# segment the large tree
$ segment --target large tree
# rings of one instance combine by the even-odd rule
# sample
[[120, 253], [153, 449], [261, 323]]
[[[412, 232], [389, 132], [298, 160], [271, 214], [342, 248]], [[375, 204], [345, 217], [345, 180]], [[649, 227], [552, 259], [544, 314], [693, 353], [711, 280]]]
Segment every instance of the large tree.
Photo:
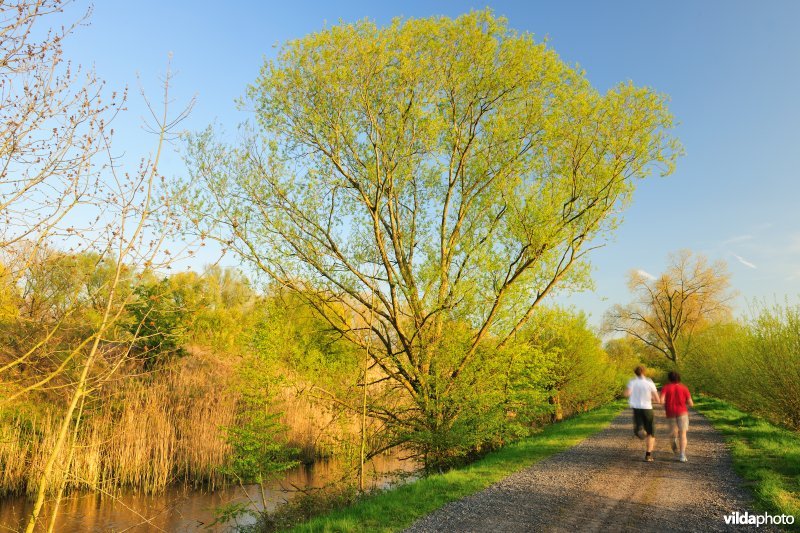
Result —
[[630, 201], [635, 181], [655, 169], [668, 174], [680, 149], [670, 133], [672, 118], [661, 95], [625, 82], [600, 94], [579, 70], [564, 63], [555, 52], [525, 33], [517, 33], [489, 11], [478, 11], [455, 18], [397, 19], [382, 29], [369, 21], [338, 25], [285, 44], [275, 60], [266, 63], [243, 103], [254, 110], [256, 124], [243, 129], [242, 143], [224, 144], [210, 129], [189, 142], [191, 220], [203, 236], [219, 240], [281, 284], [301, 294], [341, 335], [365, 348], [374, 339], [370, 353], [375, 365], [410, 397], [413, 408], [401, 413], [372, 405], [372, 413], [414, 431], [446, 432], [460, 412], [453, 391], [469, 385], [470, 368], [479, 349], [501, 349], [531, 316], [536, 306], [556, 287], [584, 286], [588, 278], [585, 257], [618, 224], [620, 211]]
[[660, 277], [653, 277], [638, 269], [630, 273], [628, 285], [635, 299], [625, 306], [617, 305], [608, 313], [606, 320], [609, 329], [629, 335], [638, 341], [662, 354], [674, 364], [678, 364], [685, 351], [689, 351], [693, 334], [711, 323], [730, 317], [729, 303], [733, 296], [729, 283], [730, 277], [724, 262], [720, 261], [710, 264], [705, 256], [692, 254], [689, 250], [683, 250], [670, 256], [668, 268]]

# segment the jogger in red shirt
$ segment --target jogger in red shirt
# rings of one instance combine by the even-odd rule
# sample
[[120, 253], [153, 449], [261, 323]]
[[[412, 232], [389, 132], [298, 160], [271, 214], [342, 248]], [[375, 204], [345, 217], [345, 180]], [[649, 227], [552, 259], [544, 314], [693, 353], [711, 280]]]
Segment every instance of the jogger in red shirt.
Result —
[[665, 407], [666, 415], [671, 427], [672, 449], [674, 453], [680, 452], [679, 461], [686, 462], [686, 451], [688, 424], [688, 407], [693, 407], [693, 402], [688, 388], [680, 382], [680, 376], [677, 372], [673, 371], [668, 374], [669, 383], [662, 388], [661, 395], [661, 400]]

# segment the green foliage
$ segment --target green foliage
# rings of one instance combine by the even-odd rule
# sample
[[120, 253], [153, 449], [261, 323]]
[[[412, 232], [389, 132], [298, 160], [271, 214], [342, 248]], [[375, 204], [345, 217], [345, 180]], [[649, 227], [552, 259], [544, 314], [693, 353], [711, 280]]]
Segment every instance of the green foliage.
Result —
[[[246, 516], [250, 516], [253, 514], [248, 503], [240, 502], [229, 502], [214, 509], [215, 520], [209, 524], [209, 527], [228, 525], [231, 523], [237, 523], [240, 518]], [[252, 530], [247, 526], [239, 526], [235, 529], [240, 533]], [[252, 528], [253, 532], [258, 531], [256, 528]]]
[[361, 352], [350, 343], [342, 342], [341, 336], [298, 295], [288, 291], [278, 289], [265, 299], [256, 317], [253, 332], [253, 348], [276, 365], [294, 374], [297, 378], [323, 387], [345, 398], [348, 390], [355, 382], [354, 378], [360, 371]]
[[240, 272], [231, 268], [224, 269], [214, 266], [205, 269], [202, 273], [186, 272], [175, 274], [169, 278], [170, 297], [174, 300], [175, 308], [181, 310], [183, 314], [181, 326], [186, 329], [189, 342], [228, 352], [235, 352], [247, 346], [253, 329], [258, 318], [258, 308], [261, 304], [261, 300], [246, 277]]
[[[514, 341], [501, 351], [481, 350], [474, 365], [465, 373], [463, 387], [455, 387], [446, 404], [439, 403], [436, 412], [459, 414], [451, 419], [437, 418], [432, 414], [426, 419], [440, 422], [441, 426], [421, 425], [406, 435], [408, 446], [418, 450], [432, 470], [440, 470], [466, 462], [489, 451], [528, 435], [542, 424], [606, 404], [619, 394], [623, 376], [631, 371], [627, 368], [623, 369], [608, 358], [596, 333], [589, 327], [585, 314], [557, 308], [538, 309], [528, 324], [517, 335]], [[445, 348], [452, 354], [460, 354], [458, 325], [451, 325], [446, 338], [450, 339]], [[461, 336], [462, 341], [469, 334], [464, 326]]]
[[218, 521], [235, 519], [245, 515], [255, 517], [257, 525], [273, 523], [264, 494], [264, 487], [268, 482], [279, 478], [282, 473], [298, 464], [293, 458], [296, 452], [286, 444], [285, 428], [280, 422], [280, 413], [274, 410], [275, 400], [281, 380], [276, 374], [275, 363], [255, 351], [245, 355], [238, 369], [238, 375], [233, 385], [238, 396], [236, 424], [222, 428], [232, 451], [222, 471], [243, 483], [256, 483], [261, 485], [262, 507], [243, 505], [228, 506], [217, 510]]
[[[620, 337], [622, 338], [611, 339], [606, 342], [604, 346], [607, 355], [616, 368], [619, 378], [620, 391], [622, 391], [626, 382], [630, 377], [635, 367], [645, 361], [645, 357], [641, 349], [641, 345], [637, 343], [629, 337]], [[663, 358], [659, 356], [658, 361], [660, 362]]]
[[276, 512], [266, 517], [262, 517], [252, 528], [240, 528], [240, 533], [251, 531], [255, 533], [262, 533], [272, 531], [284, 531], [298, 524], [329, 512], [348, 507], [358, 501], [359, 492], [355, 484], [345, 484], [334, 488], [320, 489], [312, 489], [298, 495], [277, 509]]
[[697, 338], [694, 349], [695, 355], [687, 360], [683, 367], [686, 381], [697, 389], [729, 401], [747, 411], [762, 415], [775, 422], [796, 429], [800, 429], [800, 335], [800, 305], [786, 305], [761, 306], [750, 319], [737, 323], [720, 324], [706, 331]]
[[130, 306], [131, 321], [130, 330], [135, 337], [134, 345], [143, 352], [141, 356], [145, 359], [145, 368], [150, 369], [159, 361], [168, 357], [173, 354], [183, 355], [187, 331], [184, 324], [187, 310], [178, 305], [171, 290], [170, 278], [166, 278], [158, 282], [140, 285], [134, 291], [137, 300]]
[[619, 378], [619, 367], [610, 360], [596, 334], [589, 326], [585, 314], [557, 308], [539, 310], [528, 325], [519, 333], [516, 342], [522, 350], [513, 362], [518, 368], [517, 374], [513, 379], [512, 391], [521, 395], [521, 404], [529, 409], [534, 407], [527, 417], [535, 419], [541, 412], [541, 403], [537, 406], [531, 399], [545, 399], [553, 420], [559, 420], [566, 414], [583, 411], [608, 402], [618, 394]]
[[232, 448], [232, 455], [230, 464], [226, 471], [243, 481], [261, 483], [276, 478], [278, 474], [296, 465], [295, 461], [291, 460], [291, 450], [278, 440], [283, 429], [278, 419], [280, 415], [264, 413], [266, 406], [262, 405], [260, 409], [255, 409], [251, 406], [247, 407], [241, 414], [237, 426], [225, 428], [228, 441]]
[[228, 442], [232, 448], [230, 463], [226, 467], [226, 471], [245, 482], [255, 482], [261, 484], [273, 479], [279, 474], [297, 464], [292, 458], [294, 451], [285, 445], [284, 428], [279, 422], [280, 413], [273, 412], [274, 397], [280, 381], [275, 375], [275, 367], [257, 353], [246, 358], [239, 368], [239, 373], [235, 386], [239, 394], [238, 417], [236, 425], [224, 428]]
[[602, 94], [592, 87], [582, 72], [564, 62], [543, 43], [509, 28], [506, 20], [485, 9], [454, 18], [396, 19], [384, 28], [367, 21], [333, 26], [285, 44], [249, 89], [245, 105], [254, 109], [254, 121], [242, 130], [243, 143], [233, 146], [220, 141], [210, 129], [189, 139], [186, 157], [190, 172], [183, 189], [189, 220], [201, 237], [217, 239], [279, 284], [301, 295], [343, 338], [362, 350], [370, 344], [372, 361], [391, 382], [392, 393], [370, 402], [370, 413], [391, 425], [394, 432], [425, 444], [424, 457], [438, 456], [455, 441], [482, 442], [502, 410], [472, 400], [470, 389], [485, 383], [480, 366], [499, 369], [494, 360], [549, 292], [589, 286], [588, 251], [618, 226], [622, 209], [629, 204], [637, 180], [658, 172], [669, 174], [681, 149], [671, 132], [674, 123], [663, 95], [625, 82]]
[[229, 352], [245, 349], [258, 319], [259, 299], [245, 277], [237, 270], [212, 267], [199, 274], [193, 271], [178, 273], [160, 280], [151, 279], [135, 288], [136, 299], [130, 306], [130, 331], [137, 336], [135, 344], [142, 352], [148, 368], [172, 355], [184, 355], [186, 346], [191, 343]]
[[700, 397], [695, 399], [695, 406], [703, 415], [707, 417], [715, 428], [723, 433], [731, 449], [734, 467], [741, 476], [751, 482], [757, 505], [763, 510], [772, 514], [788, 514], [800, 518], [800, 435], [796, 432], [777, 427], [764, 420], [741, 411], [722, 401], [712, 398]]
[[[39, 259], [31, 262], [23, 272], [19, 273], [16, 285], [17, 319], [21, 322], [31, 321], [41, 330], [66, 318], [68, 327], [80, 329], [79, 336], [97, 327], [118, 265], [114, 258], [104, 257], [96, 253], [68, 253], [44, 248], [37, 252]], [[115, 292], [115, 301], [122, 301], [130, 295], [132, 288], [132, 271], [122, 265], [122, 282]]]
[[[42, 246], [28, 253], [33, 254], [24, 266], [16, 265], [17, 271], [2, 270], [0, 281], [0, 343], [4, 348], [0, 353], [0, 388], [6, 388], [10, 395], [15, 388], [35, 387], [41, 379], [50, 379], [53, 386], [71, 383], [75, 378], [76, 363], [87, 344], [100, 327], [105, 308], [111, 298], [113, 284], [113, 305], [119, 305], [131, 299], [135, 278], [133, 270], [125, 265], [119, 265], [115, 258], [92, 252], [69, 253]], [[115, 348], [131, 339], [126, 324], [127, 315], [123, 314], [114, 328], [109, 328], [103, 335], [103, 353], [113, 356]], [[114, 282], [118, 267], [120, 275], [119, 283]], [[45, 396], [58, 396], [52, 393]]]

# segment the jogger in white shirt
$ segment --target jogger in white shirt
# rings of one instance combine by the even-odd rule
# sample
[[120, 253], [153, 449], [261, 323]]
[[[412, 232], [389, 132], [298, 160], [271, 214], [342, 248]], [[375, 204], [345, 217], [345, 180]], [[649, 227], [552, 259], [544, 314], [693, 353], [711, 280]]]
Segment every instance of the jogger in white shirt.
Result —
[[[645, 376], [643, 366], [639, 365], [634, 370], [636, 377], [630, 380], [625, 391], [625, 396], [629, 398], [629, 405], [633, 410], [634, 432], [640, 439], [646, 438], [646, 451], [645, 460], [649, 462], [653, 461], [652, 453], [655, 441], [653, 414], [653, 403], [660, 403], [660, 398], [656, 387], [651, 379]], [[643, 428], [645, 436], [641, 434]]]

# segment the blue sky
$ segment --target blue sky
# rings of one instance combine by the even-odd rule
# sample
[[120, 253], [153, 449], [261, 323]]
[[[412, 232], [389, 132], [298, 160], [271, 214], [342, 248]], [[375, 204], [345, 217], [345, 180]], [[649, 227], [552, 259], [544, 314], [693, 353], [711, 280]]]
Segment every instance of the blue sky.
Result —
[[[510, 27], [545, 38], [566, 62], [582, 66], [590, 80], [600, 91], [626, 79], [670, 95], [671, 109], [679, 123], [676, 133], [687, 150], [672, 176], [642, 181], [622, 226], [610, 244], [593, 254], [596, 291], [560, 299], [590, 313], [595, 324], [610, 305], [629, 300], [624, 280], [629, 269], [642, 269], [655, 275], [664, 269], [668, 253], [685, 247], [728, 262], [733, 284], [740, 294], [736, 302], [740, 314], [753, 298], [796, 301], [800, 290], [800, 46], [800, 2], [691, 1], [651, 2], [632, 1], [492, 2], [276, 2], [140, 1], [103, 0], [96, 3], [89, 27], [82, 28], [64, 45], [68, 56], [79, 64], [92, 64], [112, 88], [131, 87], [130, 111], [117, 121], [115, 149], [132, 158], [146, 153], [154, 141], [138, 128], [145, 109], [137, 92], [140, 83], [154, 101], [159, 99], [158, 79], [173, 54], [175, 111], [195, 94], [198, 102], [185, 127], [197, 130], [215, 121], [231, 131], [244, 118], [233, 102], [257, 76], [264, 59], [275, 54], [275, 45], [338, 22], [369, 18], [382, 24], [397, 16], [455, 15], [487, 7], [508, 18]], [[171, 153], [161, 170], [168, 176], [181, 173], [180, 158]], [[80, 1], [63, 15], [68, 21], [88, 5]]]

